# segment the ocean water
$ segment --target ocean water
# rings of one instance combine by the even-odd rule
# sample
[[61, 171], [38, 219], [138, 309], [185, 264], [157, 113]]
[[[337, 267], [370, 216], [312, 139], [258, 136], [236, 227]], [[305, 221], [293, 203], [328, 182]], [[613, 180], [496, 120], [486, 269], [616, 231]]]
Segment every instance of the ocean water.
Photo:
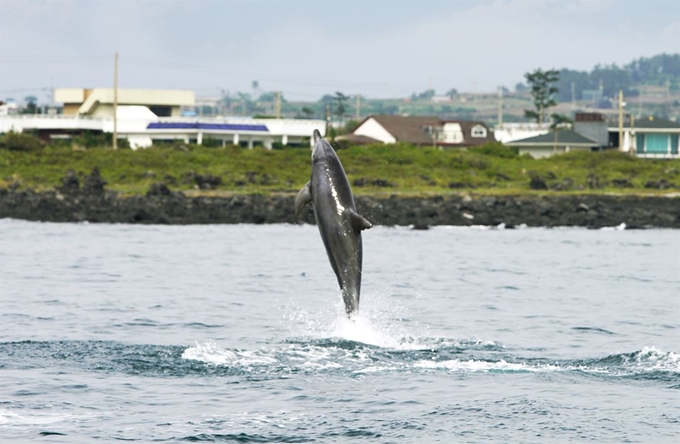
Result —
[[678, 442], [680, 427], [680, 232], [671, 230], [504, 229], [439, 227], [426, 231], [379, 227], [364, 232], [364, 281], [360, 315], [353, 321], [345, 319], [340, 293], [315, 226], [280, 225], [149, 226], [35, 223], [3, 219], [0, 223], [0, 442], [88, 442], [117, 440], [175, 442], [312, 442], [441, 443], [544, 442], [651, 443]]

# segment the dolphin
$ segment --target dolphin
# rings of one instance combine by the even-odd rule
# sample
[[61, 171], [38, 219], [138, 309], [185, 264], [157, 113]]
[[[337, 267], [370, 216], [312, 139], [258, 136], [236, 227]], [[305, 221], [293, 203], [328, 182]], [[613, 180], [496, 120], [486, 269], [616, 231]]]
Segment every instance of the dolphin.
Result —
[[321, 137], [319, 131], [315, 130], [313, 134], [314, 146], [311, 159], [311, 179], [302, 187], [295, 200], [295, 219], [297, 220], [301, 211], [308, 203], [312, 202], [318, 228], [331, 265], [335, 273], [342, 292], [346, 312], [349, 317], [358, 310], [359, 305], [362, 269], [362, 246], [361, 231], [373, 227], [369, 221], [357, 213], [353, 196], [348, 179], [340, 161], [331, 145]]

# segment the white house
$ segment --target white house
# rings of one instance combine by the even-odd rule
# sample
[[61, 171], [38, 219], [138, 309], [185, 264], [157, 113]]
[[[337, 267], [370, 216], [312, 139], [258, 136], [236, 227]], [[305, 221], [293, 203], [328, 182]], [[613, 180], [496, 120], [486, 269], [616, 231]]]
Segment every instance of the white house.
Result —
[[427, 116], [372, 115], [364, 119], [351, 134], [343, 137], [351, 142], [362, 144], [375, 143], [391, 144], [400, 142], [423, 146], [464, 147], [481, 145], [495, 141], [493, 133], [484, 122], [470, 121], [443, 120], [437, 117]]
[[599, 148], [600, 144], [596, 141], [580, 134], [572, 130], [563, 129], [558, 131], [527, 138], [506, 143], [505, 145], [511, 147], [517, 147], [520, 154], [528, 154], [535, 158], [540, 158], [549, 157], [556, 154], [578, 151], [591, 151]]

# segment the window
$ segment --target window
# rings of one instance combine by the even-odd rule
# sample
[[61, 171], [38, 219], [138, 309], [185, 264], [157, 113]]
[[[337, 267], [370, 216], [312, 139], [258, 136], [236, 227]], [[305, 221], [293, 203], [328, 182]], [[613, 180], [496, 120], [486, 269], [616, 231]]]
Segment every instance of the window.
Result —
[[669, 136], [666, 134], [646, 134], [646, 152], [652, 154], [664, 154], [668, 153], [669, 143]]
[[487, 132], [485, 128], [481, 125], [477, 125], [472, 128], [471, 134], [473, 138], [474, 137], [483, 138], [487, 136]]

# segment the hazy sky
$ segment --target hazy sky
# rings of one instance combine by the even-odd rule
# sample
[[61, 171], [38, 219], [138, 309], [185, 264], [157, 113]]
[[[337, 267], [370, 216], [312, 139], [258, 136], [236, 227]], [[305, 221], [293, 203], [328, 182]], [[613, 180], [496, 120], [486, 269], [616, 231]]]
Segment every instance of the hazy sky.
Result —
[[20, 99], [32, 92], [44, 101], [49, 87], [97, 87], [113, 85], [113, 52], [120, 52], [120, 87], [194, 89], [198, 95], [216, 95], [220, 90], [249, 91], [253, 80], [258, 80], [262, 91], [281, 90], [287, 98], [294, 100], [316, 100], [326, 93], [362, 94], [371, 97], [401, 97], [433, 87], [440, 94], [453, 87], [461, 91], [492, 91], [501, 84], [511, 88], [531, 69], [556, 67], [588, 70], [598, 63], [626, 64], [636, 57], [680, 52], [680, 0], [481, 0], [477, 1], [391, 0], [297, 0], [0, 0], [0, 99], [10, 97]]

